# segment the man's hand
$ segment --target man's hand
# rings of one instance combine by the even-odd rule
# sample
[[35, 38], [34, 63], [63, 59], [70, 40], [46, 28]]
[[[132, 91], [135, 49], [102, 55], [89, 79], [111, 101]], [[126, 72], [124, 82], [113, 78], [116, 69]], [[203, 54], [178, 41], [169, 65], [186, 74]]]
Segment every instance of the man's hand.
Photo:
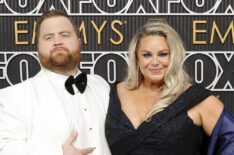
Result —
[[88, 148], [78, 149], [72, 146], [74, 145], [72, 145], [73, 141], [77, 138], [78, 133], [74, 131], [73, 131], [69, 137], [67, 139], [62, 146], [63, 151], [63, 155], [87, 155], [89, 153], [93, 152], [94, 148]]

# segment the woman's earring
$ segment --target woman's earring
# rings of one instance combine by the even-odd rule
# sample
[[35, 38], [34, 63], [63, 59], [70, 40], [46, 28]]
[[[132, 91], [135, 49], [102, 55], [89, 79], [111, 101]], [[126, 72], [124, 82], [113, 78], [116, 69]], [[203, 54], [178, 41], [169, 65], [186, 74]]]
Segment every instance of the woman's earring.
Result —
[[137, 81], [136, 86], [138, 89], [139, 83], [139, 65], [137, 65]]

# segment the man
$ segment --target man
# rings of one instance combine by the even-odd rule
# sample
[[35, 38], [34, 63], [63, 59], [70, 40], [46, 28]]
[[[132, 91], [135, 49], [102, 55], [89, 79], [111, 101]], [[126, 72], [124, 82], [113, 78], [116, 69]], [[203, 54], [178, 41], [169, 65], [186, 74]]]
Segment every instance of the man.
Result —
[[[80, 72], [77, 67], [80, 59], [81, 42], [78, 35], [77, 28], [67, 14], [63, 12], [54, 10], [45, 13], [38, 19], [36, 32], [38, 43], [38, 54], [42, 69], [36, 76], [20, 84], [4, 89], [0, 91], [0, 154], [3, 155], [68, 155], [83, 155], [87, 154], [100, 155], [109, 155], [110, 153], [104, 134], [104, 124], [109, 98], [109, 86], [100, 76], [94, 75], [87, 75]], [[79, 78], [74, 79], [77, 75]], [[79, 135], [77, 139], [77, 132]]]

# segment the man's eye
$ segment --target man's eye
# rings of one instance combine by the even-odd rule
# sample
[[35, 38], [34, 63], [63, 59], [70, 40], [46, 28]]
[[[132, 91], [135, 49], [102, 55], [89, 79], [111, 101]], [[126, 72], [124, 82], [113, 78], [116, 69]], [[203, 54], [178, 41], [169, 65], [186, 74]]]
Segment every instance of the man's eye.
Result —
[[45, 40], [51, 40], [53, 38], [51, 36], [47, 36], [46, 35]]
[[62, 37], [65, 38], [69, 37], [69, 35], [67, 34], [62, 34]]
[[151, 56], [150, 54], [146, 53], [147, 54], [143, 54], [143, 57], [147, 58]]

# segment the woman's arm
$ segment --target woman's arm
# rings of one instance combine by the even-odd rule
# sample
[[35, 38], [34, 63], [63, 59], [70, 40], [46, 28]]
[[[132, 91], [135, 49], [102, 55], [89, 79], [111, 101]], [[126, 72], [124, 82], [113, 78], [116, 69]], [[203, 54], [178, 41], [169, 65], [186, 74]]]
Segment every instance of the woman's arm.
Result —
[[202, 125], [206, 133], [210, 136], [210, 140], [209, 145], [207, 151], [207, 155], [233, 155], [234, 153], [234, 118], [223, 105], [221, 101], [219, 101], [216, 97], [212, 96], [202, 102], [199, 109], [201, 117], [202, 123]]
[[214, 128], [223, 110], [224, 105], [223, 104], [219, 99], [214, 96], [211, 96], [209, 97], [203, 101], [197, 106], [199, 106], [198, 111], [201, 117], [201, 123], [204, 130], [209, 136], [211, 135]]

